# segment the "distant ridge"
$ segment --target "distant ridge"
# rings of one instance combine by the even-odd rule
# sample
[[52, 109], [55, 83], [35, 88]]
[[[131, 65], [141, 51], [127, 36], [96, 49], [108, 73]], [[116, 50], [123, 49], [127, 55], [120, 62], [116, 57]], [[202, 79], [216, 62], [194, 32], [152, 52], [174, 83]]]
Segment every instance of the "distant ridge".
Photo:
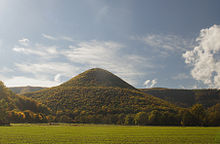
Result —
[[149, 88], [145, 89], [138, 89], [143, 92], [167, 101], [181, 107], [190, 107], [194, 105], [195, 104], [201, 104], [205, 107], [210, 107], [220, 103], [220, 90], [216, 89], [177, 89], [159, 88]]
[[80, 87], [116, 87], [120, 88], [135, 89], [135, 88], [117, 76], [108, 71], [105, 70], [100, 68], [92, 68], [94, 69], [90, 69], [80, 74], [66, 82], [60, 85], [63, 86]]
[[22, 87], [10, 87], [8, 88], [16, 94], [21, 94], [31, 92], [37, 91], [46, 88], [44, 87], [35, 87], [29, 86], [26, 86]]

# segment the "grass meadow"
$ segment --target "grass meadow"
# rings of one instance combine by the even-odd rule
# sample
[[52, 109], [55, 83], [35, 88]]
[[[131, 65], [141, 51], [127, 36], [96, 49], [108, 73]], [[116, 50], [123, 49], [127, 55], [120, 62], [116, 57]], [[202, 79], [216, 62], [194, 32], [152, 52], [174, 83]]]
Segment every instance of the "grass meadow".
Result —
[[32, 143], [35, 144], [54, 144], [52, 143], [65, 144], [77, 143], [81, 144], [83, 143], [106, 144], [132, 144], [167, 143], [173, 143], [177, 144], [182, 143], [220, 143], [220, 127], [171, 127], [149, 126], [128, 126], [106, 125], [68, 124], [46, 125], [48, 124], [13, 124], [10, 126], [4, 126], [0, 127], [0, 144], [11, 144], [9, 143], [28, 144]]

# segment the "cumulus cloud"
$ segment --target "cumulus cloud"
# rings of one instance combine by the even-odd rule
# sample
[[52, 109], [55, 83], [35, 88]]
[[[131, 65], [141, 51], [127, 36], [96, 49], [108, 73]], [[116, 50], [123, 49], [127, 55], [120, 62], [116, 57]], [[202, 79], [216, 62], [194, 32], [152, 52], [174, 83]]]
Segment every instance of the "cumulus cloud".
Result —
[[146, 86], [147, 87], [151, 81], [152, 80], [147, 80], [144, 82], [144, 86]]
[[147, 88], [151, 88], [155, 86], [157, 84], [157, 80], [155, 79], [151, 80], [146, 80], [143, 85]]
[[201, 81], [208, 86], [214, 88], [212, 87], [219, 88], [220, 86], [220, 25], [213, 25], [212, 27], [203, 29], [200, 32], [200, 34], [196, 40], [197, 44], [194, 48], [193, 50], [187, 51], [183, 54], [183, 58], [185, 59], [185, 63], [188, 64], [193, 67], [191, 71], [191, 74], [194, 79]]

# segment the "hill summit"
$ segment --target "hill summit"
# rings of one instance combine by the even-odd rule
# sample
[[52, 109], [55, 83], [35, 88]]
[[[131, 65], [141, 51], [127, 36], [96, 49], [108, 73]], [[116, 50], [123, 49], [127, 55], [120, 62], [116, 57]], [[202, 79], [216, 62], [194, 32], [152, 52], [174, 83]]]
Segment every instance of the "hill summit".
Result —
[[135, 88], [117, 76], [106, 70], [99, 68], [92, 68], [94, 69], [90, 69], [78, 75], [66, 82], [61, 85], [62, 86], [80, 87], [115, 87], [131, 89], [135, 89]]

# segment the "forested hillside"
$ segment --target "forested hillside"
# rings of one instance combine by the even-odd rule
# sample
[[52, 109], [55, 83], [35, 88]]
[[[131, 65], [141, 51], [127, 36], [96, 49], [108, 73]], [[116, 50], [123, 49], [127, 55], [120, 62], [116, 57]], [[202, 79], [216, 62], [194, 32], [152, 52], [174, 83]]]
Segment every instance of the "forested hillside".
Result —
[[26, 97], [17, 95], [13, 93], [10, 89], [6, 88], [2, 82], [0, 80], [0, 125], [5, 123], [14, 122], [28, 122], [37, 121], [36, 119], [37, 119], [40, 117], [42, 117], [42, 119], [40, 121], [40, 118], [38, 121], [39, 122], [43, 121], [43, 117], [47, 116], [45, 115], [50, 113], [48, 108], [46, 106], [39, 103], [34, 100], [31, 99]]
[[197, 89], [193, 90], [179, 89], [175, 89], [157, 88], [151, 88], [147, 89], [140, 89], [141, 91], [154, 96], [160, 98], [177, 105], [177, 106], [184, 107], [190, 107], [194, 105], [195, 104], [201, 104], [205, 107], [207, 108], [215, 105], [218, 103], [220, 103], [220, 91], [217, 89]]
[[0, 109], [1, 118], [0, 123], [9, 122], [58, 122], [95, 123], [114, 124], [137, 125], [172, 125], [195, 126], [215, 126], [220, 125], [220, 111], [219, 94], [218, 90], [175, 90], [162, 88], [146, 89], [138, 90], [118, 77], [103, 69], [95, 68], [87, 71], [56, 87], [42, 89], [37, 91], [26, 93], [23, 96], [15, 94], [7, 88], [1, 82], [0, 99], [1, 104]]
[[[149, 94], [145, 90], [138, 90], [135, 88], [111, 73], [103, 69], [95, 68], [87, 71], [56, 87], [44, 89], [36, 92], [26, 93], [25, 96], [32, 98], [46, 105], [51, 109], [52, 113], [48, 118], [49, 121], [54, 122], [68, 122], [91, 123], [123, 124], [150, 125], [192, 125], [217, 125], [220, 120], [218, 115], [218, 104], [206, 110], [201, 104], [197, 104], [192, 99], [194, 92], [189, 90], [188, 91], [184, 90], [178, 92], [187, 94], [188, 95], [180, 100], [181, 95], [177, 95], [174, 99], [168, 99], [162, 100], [166, 95], [167, 89], [153, 89], [154, 91]], [[156, 90], [161, 92], [164, 97], [157, 96], [153, 94]], [[175, 104], [184, 107], [190, 107], [188, 108], [181, 108], [174, 105]], [[174, 104], [168, 103], [173, 102]]]
[[[155, 110], [157, 111], [166, 112], [174, 114], [178, 113], [178, 108], [171, 104], [167, 102], [162, 100], [140, 92], [134, 90], [118, 88], [109, 87], [54, 87], [56, 88], [42, 90], [37, 92], [25, 94], [27, 96], [35, 99], [41, 102], [49, 107], [55, 113], [61, 116], [68, 116], [70, 120], [72, 118], [76, 122], [87, 122], [112, 123], [116, 123], [120, 120], [124, 119], [126, 115], [134, 115], [140, 112], [150, 112]], [[120, 114], [123, 118], [119, 118]]]
[[100, 68], [95, 68], [88, 70], [76, 76], [70, 80], [62, 84], [61, 86], [65, 86], [82, 87], [115, 87], [131, 89], [135, 89], [135, 88], [126, 82], [122, 80], [122, 79], [111, 73], [110, 72]]
[[61, 85], [56, 87], [45, 89], [38, 91], [30, 93], [26, 93], [25, 96], [32, 98], [48, 106], [53, 112], [55, 117], [55, 121], [62, 121], [66, 118], [66, 121], [70, 121], [92, 123], [115, 123], [125, 124], [125, 118], [128, 117], [128, 119], [133, 119], [130, 123], [134, 122], [134, 116], [140, 112], [144, 112], [147, 114], [154, 112], [152, 115], [160, 113], [164, 113], [170, 115], [174, 120], [174, 116], [178, 113], [179, 109], [178, 107], [165, 101], [147, 94], [142, 93], [118, 77], [107, 71], [102, 69], [97, 68], [95, 69], [91, 69], [75, 77]]

